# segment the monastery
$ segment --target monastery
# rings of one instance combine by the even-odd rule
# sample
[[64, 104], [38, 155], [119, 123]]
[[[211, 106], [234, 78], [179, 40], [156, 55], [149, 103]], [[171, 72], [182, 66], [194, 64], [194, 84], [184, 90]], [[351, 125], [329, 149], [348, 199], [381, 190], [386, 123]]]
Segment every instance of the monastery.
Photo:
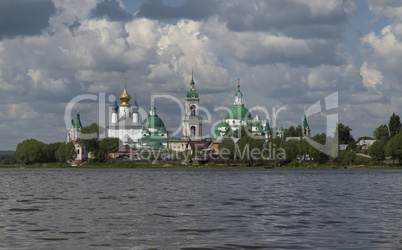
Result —
[[[166, 128], [164, 123], [157, 113], [155, 104], [152, 101], [147, 117], [142, 121], [140, 120], [139, 109], [135, 93], [133, 106], [130, 103], [131, 97], [127, 90], [127, 85], [125, 81], [123, 93], [119, 97], [121, 104], [117, 103], [116, 94], [114, 103], [112, 106], [111, 123], [106, 127], [106, 136], [110, 138], [118, 138], [123, 144], [136, 149], [168, 149], [176, 151], [184, 151], [188, 149], [190, 142], [209, 142], [204, 144], [211, 144], [212, 140], [221, 141], [223, 136], [230, 130], [235, 131], [242, 127], [247, 127], [251, 130], [252, 134], [260, 136], [266, 140], [273, 134], [282, 138], [284, 130], [282, 126], [278, 129], [270, 127], [268, 119], [265, 121], [261, 120], [258, 114], [253, 118], [243, 101], [243, 95], [241, 91], [239, 81], [237, 85], [237, 90], [234, 95], [234, 101], [233, 105], [226, 115], [224, 120], [218, 125], [214, 132], [214, 138], [203, 138], [202, 133], [202, 126], [203, 120], [199, 111], [200, 97], [195, 87], [193, 73], [189, 88], [185, 98], [185, 115], [182, 119], [182, 136], [173, 138], [169, 136], [169, 132]], [[78, 112], [76, 119], [72, 119], [71, 127], [67, 134], [67, 142], [74, 141], [79, 155], [84, 154], [85, 149], [81, 148], [77, 142], [82, 126]], [[310, 130], [304, 112], [302, 123], [303, 136], [310, 137]], [[76, 157], [85, 160], [83, 156]]]

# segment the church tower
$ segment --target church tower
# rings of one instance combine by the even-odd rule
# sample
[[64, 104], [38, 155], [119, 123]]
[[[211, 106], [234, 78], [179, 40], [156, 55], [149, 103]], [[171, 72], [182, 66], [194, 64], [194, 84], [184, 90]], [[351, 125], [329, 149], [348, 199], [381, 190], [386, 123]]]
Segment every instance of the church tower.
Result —
[[196, 139], [201, 139], [202, 135], [202, 119], [199, 113], [199, 96], [195, 89], [195, 84], [193, 78], [193, 69], [192, 71], [192, 79], [190, 83], [190, 87], [187, 93], [185, 101], [185, 110], [186, 114], [183, 120], [183, 136], [188, 137], [193, 140]]
[[80, 116], [79, 112], [77, 112], [76, 116], [76, 120], [72, 119], [71, 124], [71, 129], [68, 131], [67, 136], [67, 142], [76, 141], [77, 141], [81, 133], [82, 125], [81, 121], [80, 120]]
[[130, 99], [131, 101], [131, 97], [128, 93], [126, 87], [126, 77], [125, 80], [124, 90], [121, 96], [120, 97], [120, 101], [121, 99], [122, 103], [119, 108], [119, 120], [131, 118], [132, 114], [131, 106], [129, 103]]
[[304, 112], [302, 120], [302, 129], [303, 137], [310, 137], [310, 133], [311, 131], [309, 126], [308, 125], [306, 117], [306, 110], [304, 110]]

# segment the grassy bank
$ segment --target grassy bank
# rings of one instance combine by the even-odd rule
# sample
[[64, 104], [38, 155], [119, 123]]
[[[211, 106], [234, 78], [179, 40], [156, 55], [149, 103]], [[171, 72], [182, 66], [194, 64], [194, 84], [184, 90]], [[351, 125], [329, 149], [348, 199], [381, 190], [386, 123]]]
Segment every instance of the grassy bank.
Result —
[[193, 168], [203, 168], [236, 169], [261, 169], [265, 168], [276, 169], [346, 169], [402, 169], [402, 165], [389, 164], [385, 165], [381, 164], [375, 165], [350, 165], [346, 166], [334, 165], [318, 164], [316, 163], [297, 166], [287, 165], [280, 167], [257, 165], [249, 166], [245, 164], [241, 165], [231, 165], [208, 163], [203, 165], [193, 164], [185, 165], [180, 163], [168, 162], [162, 162], [154, 164], [148, 161], [122, 161], [118, 162], [111, 162], [105, 163], [91, 162], [87, 162], [74, 166], [64, 163], [40, 163], [28, 165], [14, 164], [16, 165], [0, 165], [0, 168], [30, 168], [35, 169], [39, 168], [66, 169], [102, 169], [125, 168], [178, 168], [182, 169]]

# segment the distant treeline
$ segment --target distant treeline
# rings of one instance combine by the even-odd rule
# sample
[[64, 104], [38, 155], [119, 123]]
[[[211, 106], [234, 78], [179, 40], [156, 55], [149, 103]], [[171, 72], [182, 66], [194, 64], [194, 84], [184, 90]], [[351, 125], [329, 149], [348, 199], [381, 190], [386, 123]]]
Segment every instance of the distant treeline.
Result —
[[16, 160], [14, 156], [15, 151], [0, 151], [0, 165], [11, 165], [16, 163]]

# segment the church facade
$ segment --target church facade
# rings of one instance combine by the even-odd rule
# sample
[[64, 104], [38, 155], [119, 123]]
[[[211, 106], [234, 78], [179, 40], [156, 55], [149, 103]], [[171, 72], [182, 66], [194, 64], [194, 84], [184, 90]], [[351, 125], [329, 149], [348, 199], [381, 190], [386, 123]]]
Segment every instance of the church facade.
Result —
[[146, 148], [154, 149], [159, 148], [168, 148], [168, 132], [165, 127], [163, 122], [156, 113], [156, 106], [152, 103], [147, 117], [140, 123], [139, 108], [135, 98], [133, 106], [130, 105], [131, 96], [127, 93], [127, 87], [125, 82], [124, 91], [120, 97], [121, 103], [119, 106], [116, 99], [112, 108], [112, 114], [111, 121], [106, 130], [107, 137], [112, 138], [117, 138], [124, 144], [137, 149]]

